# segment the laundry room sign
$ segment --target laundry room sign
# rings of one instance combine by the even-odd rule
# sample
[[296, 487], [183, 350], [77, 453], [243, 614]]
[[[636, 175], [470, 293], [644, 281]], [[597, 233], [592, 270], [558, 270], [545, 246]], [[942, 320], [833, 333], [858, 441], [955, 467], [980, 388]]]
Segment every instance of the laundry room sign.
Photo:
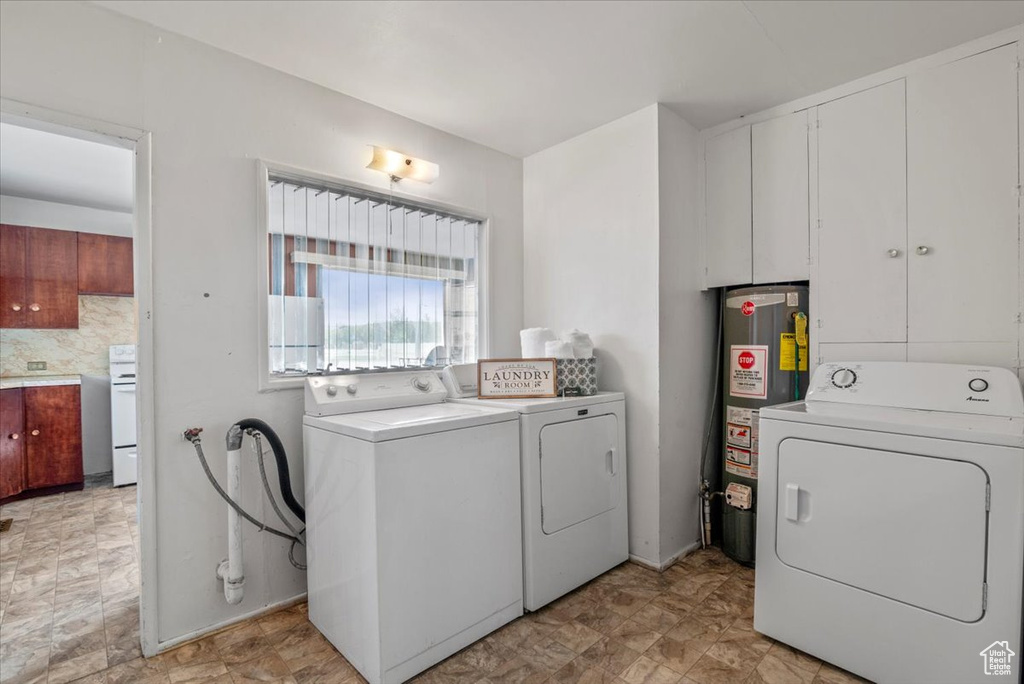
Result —
[[493, 359], [478, 361], [478, 395], [480, 399], [497, 398], [548, 398], [557, 396], [556, 359]]
[[767, 376], [769, 347], [765, 345], [732, 345], [730, 351], [730, 395], [736, 397], [762, 399], [767, 397]]

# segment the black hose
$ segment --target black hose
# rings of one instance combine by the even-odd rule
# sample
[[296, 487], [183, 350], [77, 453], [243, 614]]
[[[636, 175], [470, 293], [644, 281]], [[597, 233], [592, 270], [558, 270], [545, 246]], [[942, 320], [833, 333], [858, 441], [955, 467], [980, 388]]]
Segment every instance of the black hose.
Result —
[[256, 526], [262, 531], [266, 531], [286, 539], [291, 540], [295, 543], [301, 543], [300, 539], [290, 534], [266, 525], [258, 520], [248, 513], [224, 491], [212, 473], [206, 460], [197, 432], [188, 438], [189, 432], [186, 432], [186, 437], [193, 445], [205, 474], [218, 494], [242, 517]]
[[267, 423], [259, 419], [247, 418], [236, 422], [234, 426], [242, 430], [254, 430], [262, 434], [268, 441], [275, 457], [281, 493], [284, 502], [288, 508], [305, 524], [305, 511], [295, 498], [292, 491], [288, 463], [285, 450], [279, 437]]

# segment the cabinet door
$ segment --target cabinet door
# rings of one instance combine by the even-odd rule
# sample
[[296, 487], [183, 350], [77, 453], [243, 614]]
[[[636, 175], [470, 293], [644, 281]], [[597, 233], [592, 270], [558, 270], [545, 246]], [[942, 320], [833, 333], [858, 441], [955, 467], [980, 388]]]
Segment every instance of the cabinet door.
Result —
[[809, 201], [807, 111], [790, 114], [751, 126], [752, 190], [752, 248], [753, 284], [760, 284], [809, 279]]
[[20, 226], [0, 225], [0, 328], [18, 328], [25, 327], [26, 297], [26, 229]]
[[1018, 212], [1018, 140], [1017, 49], [1014, 43], [907, 78], [908, 229], [908, 333], [910, 342], [1011, 342], [1017, 339], [1019, 245]]
[[818, 195], [819, 213], [817, 283], [820, 315], [819, 342], [906, 342], [907, 321], [906, 292], [906, 153], [905, 82], [900, 80], [828, 103], [818, 108]]
[[26, 486], [30, 489], [83, 482], [83, 468], [81, 438], [81, 414], [80, 387], [76, 385], [32, 387], [23, 389], [24, 399], [26, 442]]
[[126, 296], [133, 296], [133, 243], [131, 238], [83, 233], [78, 233], [78, 293], [83, 294]]
[[26, 268], [27, 278], [26, 291], [28, 306], [24, 328], [78, 328], [78, 283], [77, 236], [76, 232], [34, 228], [27, 228]]
[[24, 418], [22, 389], [0, 389], [0, 499], [20, 493], [24, 488], [24, 457], [25, 451]]
[[705, 147], [705, 205], [706, 209], [705, 236], [706, 287], [715, 287], [750, 283], [752, 275], [751, 250], [751, 164], [750, 127], [746, 126], [708, 140]]

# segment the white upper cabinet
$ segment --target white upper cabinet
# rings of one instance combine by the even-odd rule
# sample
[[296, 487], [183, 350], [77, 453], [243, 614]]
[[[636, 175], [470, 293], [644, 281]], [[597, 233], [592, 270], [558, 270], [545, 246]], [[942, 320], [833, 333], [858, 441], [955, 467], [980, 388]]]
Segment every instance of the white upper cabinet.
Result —
[[752, 275], [751, 250], [751, 131], [748, 125], [707, 140], [705, 146], [705, 243], [706, 287], [750, 284]]
[[752, 283], [760, 284], [809, 279], [808, 255], [809, 243], [808, 112], [802, 111], [752, 125], [751, 130], [752, 185]]
[[1017, 48], [1015, 44], [1001, 47], [909, 77], [907, 83], [908, 275], [909, 342], [1008, 342], [1017, 340], [1017, 315], [1019, 311], [1018, 178], [1018, 137]]
[[907, 333], [907, 255], [906, 130], [905, 81], [899, 80], [818, 106], [818, 248], [817, 279], [811, 286], [817, 288], [819, 329], [815, 330], [818, 342], [905, 342]]

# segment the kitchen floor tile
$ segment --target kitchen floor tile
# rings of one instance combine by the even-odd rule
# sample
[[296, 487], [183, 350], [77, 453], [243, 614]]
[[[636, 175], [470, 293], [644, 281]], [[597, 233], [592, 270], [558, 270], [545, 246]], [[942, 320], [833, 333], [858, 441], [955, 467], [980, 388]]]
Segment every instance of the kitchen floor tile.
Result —
[[[365, 684], [365, 680], [310, 623], [305, 602], [245, 621], [150, 659], [142, 658], [139, 644], [138, 535], [134, 486], [117, 490], [99, 488], [16, 502], [2, 507], [0, 516], [14, 518], [13, 527], [0, 538], [0, 684], [330, 684]], [[858, 684], [867, 681], [755, 632], [752, 622], [755, 571], [736, 564], [714, 547], [687, 556], [661, 574], [626, 562], [538, 611], [525, 615], [413, 678], [417, 684], [764, 684]]]

